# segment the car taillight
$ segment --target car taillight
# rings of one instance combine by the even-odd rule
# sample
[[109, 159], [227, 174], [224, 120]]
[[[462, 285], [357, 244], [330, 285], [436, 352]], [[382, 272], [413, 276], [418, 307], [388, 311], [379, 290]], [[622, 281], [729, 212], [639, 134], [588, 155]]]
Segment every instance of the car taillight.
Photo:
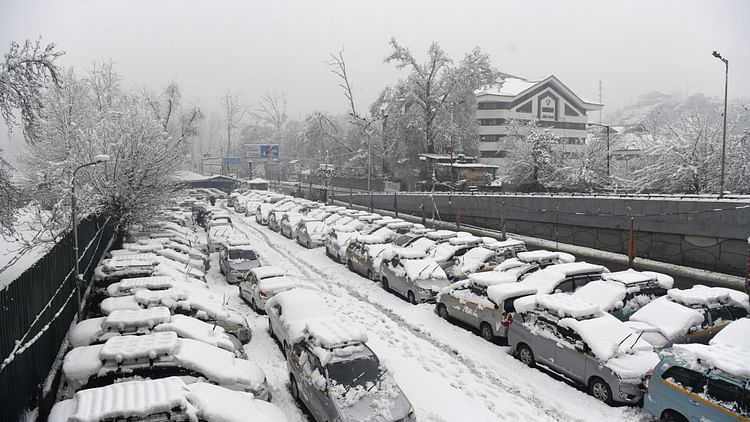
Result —
[[502, 312], [501, 317], [501, 325], [505, 327], [509, 327], [511, 325], [512, 321], [512, 316], [510, 313], [506, 312]]
[[641, 388], [644, 393], [644, 394], [648, 394], [649, 390], [649, 383], [652, 377], [652, 374], [646, 374], [644, 378], [644, 382], [642, 383]]
[[265, 298], [267, 296], [266, 292], [262, 291], [261, 289], [259, 292], [259, 297], [261, 298]]

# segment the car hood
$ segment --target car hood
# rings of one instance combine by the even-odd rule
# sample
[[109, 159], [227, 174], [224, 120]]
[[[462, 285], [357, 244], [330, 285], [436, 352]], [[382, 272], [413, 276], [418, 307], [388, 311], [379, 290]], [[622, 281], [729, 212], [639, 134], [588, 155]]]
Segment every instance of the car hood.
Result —
[[236, 261], [228, 260], [228, 266], [230, 269], [241, 270], [248, 270], [254, 268], [259, 267], [259, 262], [256, 260], [248, 260]]
[[434, 279], [421, 279], [414, 281], [417, 286], [427, 290], [432, 290], [438, 293], [442, 289], [450, 285], [450, 281], [447, 279]]
[[404, 394], [394, 381], [381, 382], [379, 386], [368, 391], [361, 387], [350, 389], [345, 396], [333, 397], [344, 420], [349, 421], [361, 421], [384, 422], [400, 421], [406, 417], [412, 408], [411, 404]]

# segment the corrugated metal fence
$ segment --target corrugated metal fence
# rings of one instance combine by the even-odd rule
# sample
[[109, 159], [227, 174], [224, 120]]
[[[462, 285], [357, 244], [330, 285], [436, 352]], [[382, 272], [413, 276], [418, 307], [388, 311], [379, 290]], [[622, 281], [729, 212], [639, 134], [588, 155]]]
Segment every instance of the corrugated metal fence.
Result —
[[[27, 270], [4, 290], [0, 291], [0, 421], [14, 421], [19, 419], [25, 409], [36, 407], [40, 383], [44, 382], [53, 364], [75, 314], [76, 302], [73, 271], [74, 266], [73, 235], [69, 233], [34, 265]], [[87, 219], [79, 223], [79, 250], [81, 254], [80, 268], [85, 280], [90, 280], [95, 266], [114, 234], [114, 225], [108, 218], [100, 216]]]

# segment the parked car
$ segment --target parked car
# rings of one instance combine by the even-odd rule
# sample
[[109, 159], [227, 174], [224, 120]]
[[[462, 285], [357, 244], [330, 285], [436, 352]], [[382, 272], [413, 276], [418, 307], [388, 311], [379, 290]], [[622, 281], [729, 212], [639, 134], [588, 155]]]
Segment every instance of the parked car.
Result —
[[63, 380], [63, 397], [70, 398], [75, 391], [99, 387], [119, 382], [143, 378], [162, 378], [172, 376], [185, 376], [197, 378], [234, 390], [250, 392], [258, 399], [270, 401], [270, 393], [263, 370], [254, 363], [244, 359], [239, 359], [231, 352], [196, 340], [179, 338], [175, 332], [161, 332], [140, 336], [122, 336], [109, 338], [104, 344], [78, 347], [74, 348], [65, 355], [62, 366]]
[[221, 247], [219, 258], [220, 268], [222, 273], [226, 275], [227, 282], [231, 284], [236, 284], [240, 282], [242, 278], [249, 270], [260, 266], [260, 260], [253, 247], [248, 244], [235, 244], [230, 240]]
[[[253, 414], [253, 422], [286, 422], [286, 418], [279, 408], [270, 403], [256, 399], [253, 394], [231, 390], [205, 382], [198, 381], [188, 384], [183, 378], [175, 377], [129, 381], [80, 391], [72, 398], [57, 403], [53, 406], [47, 419], [48, 422], [64, 422], [75, 421], [106, 422], [115, 420], [142, 421], [156, 421], [163, 420], [186, 421], [192, 418], [206, 422], [245, 422], [248, 414]], [[230, 408], [226, 407], [226, 403], [231, 403]]]
[[709, 345], [696, 344], [676, 345], [661, 354], [661, 360], [655, 367], [651, 375], [645, 384], [646, 395], [643, 403], [643, 409], [661, 421], [737, 421], [750, 419], [750, 366], [747, 358], [750, 354], [750, 344], [748, 334], [750, 327], [750, 319], [744, 318], [733, 322], [718, 335], [712, 339]]
[[449, 282], [448, 278], [444, 271], [434, 259], [426, 257], [418, 258], [404, 254], [395, 256], [391, 259], [383, 262], [381, 269], [381, 286], [388, 291], [393, 291], [406, 298], [412, 304], [435, 301], [435, 297], [441, 289], [448, 286]]
[[297, 242], [305, 247], [310, 248], [321, 246], [325, 243], [326, 233], [328, 228], [326, 224], [320, 221], [303, 221], [298, 224], [297, 231]]
[[372, 279], [373, 273], [373, 258], [385, 248], [385, 244], [390, 243], [396, 237], [395, 233], [386, 227], [376, 228], [372, 231], [368, 233], [359, 235], [354, 239], [350, 240], [346, 250], [346, 260], [347, 266], [350, 270], [367, 276]]
[[361, 331], [342, 324], [339, 318], [315, 320], [308, 322], [301, 337], [294, 344], [288, 360], [288, 367], [290, 374], [290, 388], [293, 396], [307, 408], [317, 422], [337, 421], [356, 421], [371, 420], [399, 422], [416, 420], [411, 404], [386, 368], [382, 366], [377, 356], [366, 344], [367, 338]]
[[287, 356], [293, 341], [301, 336], [306, 324], [310, 319], [334, 315], [327, 303], [328, 297], [323, 293], [307, 289], [295, 288], [278, 294], [266, 302], [265, 310], [269, 319], [269, 334], [276, 339]]
[[296, 288], [303, 288], [307, 289], [318, 290], [318, 286], [303, 280], [299, 277], [284, 275], [284, 276], [265, 278], [258, 281], [249, 292], [249, 302], [252, 309], [258, 313], [265, 313], [265, 306], [268, 300], [269, 300], [279, 293]]
[[336, 226], [330, 230], [325, 242], [326, 255], [338, 262], [344, 263], [346, 258], [346, 250], [352, 240], [356, 239], [360, 232], [356, 230], [354, 226], [346, 225], [341, 226]]
[[634, 404], [639, 402], [643, 395], [641, 388], [643, 381], [659, 360], [651, 345], [639, 337], [635, 331], [611, 315], [600, 311], [598, 306], [577, 300], [566, 294], [528, 296], [515, 301], [516, 313], [508, 330], [507, 337], [509, 348], [522, 362], [530, 367], [540, 364], [587, 388], [590, 394], [599, 400], [611, 405], [615, 403]]
[[208, 236], [207, 234], [209, 252], [218, 252], [221, 248], [222, 244], [227, 240], [234, 235], [234, 230], [232, 226], [228, 224], [222, 224], [213, 227], [208, 230]]
[[229, 351], [242, 358], [246, 357], [242, 344], [236, 336], [228, 333], [220, 326], [208, 323], [195, 318], [183, 315], [172, 315], [167, 307], [152, 307], [152, 308], [133, 310], [117, 310], [104, 317], [82, 320], [70, 329], [68, 336], [71, 347], [85, 346], [104, 343], [111, 337], [127, 335], [143, 335], [158, 332], [174, 332], [181, 338], [187, 338], [203, 342]]
[[280, 224], [280, 233], [284, 236], [290, 239], [296, 239], [296, 230], [298, 222], [305, 216], [301, 213], [295, 212], [287, 212], [282, 216]]
[[504, 273], [511, 274], [515, 277], [516, 281], [520, 281], [528, 275], [538, 270], [553, 265], [576, 262], [573, 255], [562, 252], [555, 252], [544, 250], [535, 250], [533, 251], [518, 252], [514, 258], [507, 259], [495, 267], [493, 271]]
[[268, 278], [272, 278], [285, 276], [289, 273], [283, 268], [275, 266], [263, 266], [259, 267], [256, 267], [248, 271], [243, 277], [239, 285], [240, 297], [248, 303], [255, 312], [264, 311], [264, 307], [259, 308], [253, 304], [254, 291], [257, 285], [260, 281]]
[[469, 275], [469, 279], [456, 282], [443, 289], [436, 297], [436, 314], [445, 319], [459, 321], [477, 330], [485, 340], [492, 341], [497, 337], [506, 337], [508, 327], [512, 320], [511, 315], [515, 310], [513, 303], [517, 298], [536, 293], [535, 289], [514, 284], [515, 289], [511, 289], [505, 292], [503, 296], [489, 296], [487, 291], [488, 287], [496, 284], [513, 282], [506, 275], [494, 272], [485, 272]]

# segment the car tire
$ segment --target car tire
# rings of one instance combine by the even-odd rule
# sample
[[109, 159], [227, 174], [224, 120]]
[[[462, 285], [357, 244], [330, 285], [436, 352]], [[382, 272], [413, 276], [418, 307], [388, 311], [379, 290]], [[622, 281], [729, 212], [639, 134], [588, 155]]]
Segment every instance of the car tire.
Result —
[[306, 244], [306, 247], [309, 249], [313, 248], [311, 246], [311, 242], [308, 240]]
[[437, 305], [437, 312], [440, 317], [446, 320], [450, 319], [449, 318], [449, 314], [446, 305], [445, 305], [441, 303]]
[[679, 413], [674, 411], [673, 411], [668, 410], [663, 412], [659, 420], [662, 422], [686, 422], [689, 420]]
[[609, 405], [613, 403], [612, 391], [608, 384], [600, 378], [594, 376], [589, 382], [589, 393], [595, 398]]
[[373, 276], [372, 271], [368, 269], [367, 272], [367, 278], [371, 280], [373, 279]]
[[257, 313], [258, 313], [258, 310], [257, 305], [254, 298], [252, 300], [251, 298], [250, 306], [253, 311]]
[[347, 266], [350, 271], [354, 272], [353, 264], [352, 264], [351, 260], [348, 260], [347, 262]]
[[415, 294], [411, 290], [407, 292], [407, 299], [410, 304], [415, 305], [417, 304], [415, 296]]
[[491, 342], [493, 341], [495, 337], [494, 333], [490, 324], [486, 322], [482, 322], [479, 327], [480, 331], [480, 336], [487, 341]]
[[535, 367], [535, 360], [533, 352], [526, 344], [521, 343], [517, 347], [517, 356], [519, 360], [527, 366], [531, 368]]
[[382, 288], [386, 291], [390, 291], [390, 289], [388, 281], [386, 278], [382, 278], [381, 283]]
[[293, 375], [290, 374], [290, 388], [292, 397], [298, 402], [300, 402], [300, 398], [298, 386], [296, 381]]

